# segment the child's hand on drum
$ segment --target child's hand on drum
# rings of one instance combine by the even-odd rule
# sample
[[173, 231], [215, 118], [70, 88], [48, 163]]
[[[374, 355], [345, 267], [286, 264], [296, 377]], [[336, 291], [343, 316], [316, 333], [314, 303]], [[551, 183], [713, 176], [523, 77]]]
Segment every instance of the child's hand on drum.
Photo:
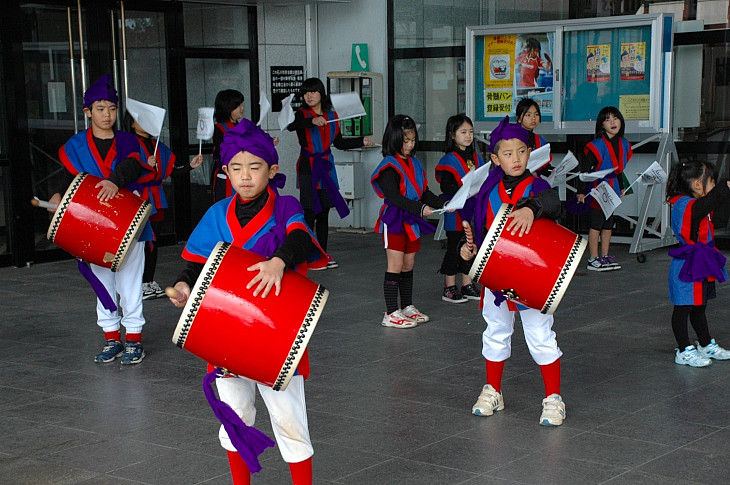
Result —
[[524, 207], [518, 210], [514, 210], [506, 217], [514, 219], [507, 225], [506, 230], [508, 231], [514, 236], [519, 230], [519, 236], [521, 237], [529, 232], [535, 219], [533, 211], [529, 207]]
[[191, 290], [188, 284], [181, 281], [177, 282], [173, 288], [166, 288], [165, 293], [169, 298], [173, 305], [179, 308], [184, 307], [190, 295]]
[[253, 295], [257, 297], [260, 292], [262, 298], [266, 298], [272, 287], [275, 287], [275, 295], [278, 296], [280, 294], [281, 282], [286, 265], [282, 259], [275, 257], [267, 261], [260, 262], [247, 268], [248, 271], [258, 271], [258, 274], [250, 280], [246, 287], [248, 290], [256, 285]]
[[97, 196], [101, 202], [105, 202], [115, 197], [119, 190], [118, 186], [112, 182], [106, 179], [104, 179], [95, 185], [96, 188], [101, 188]]

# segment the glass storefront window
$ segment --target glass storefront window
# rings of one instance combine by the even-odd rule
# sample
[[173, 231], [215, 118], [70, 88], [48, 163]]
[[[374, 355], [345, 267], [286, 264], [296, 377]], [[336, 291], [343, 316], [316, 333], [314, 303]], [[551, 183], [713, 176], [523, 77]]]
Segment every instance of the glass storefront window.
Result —
[[201, 4], [185, 3], [183, 7], [185, 35], [185, 47], [228, 48], [244, 49], [249, 47], [248, 35], [248, 21], [247, 8], [239, 6], [225, 6], [217, 4]]
[[465, 91], [464, 58], [430, 58], [428, 59], [397, 59], [394, 66], [395, 78], [394, 82], [395, 96], [394, 112], [406, 114], [413, 117], [419, 125], [419, 139], [443, 141], [446, 120], [451, 116], [465, 110]]

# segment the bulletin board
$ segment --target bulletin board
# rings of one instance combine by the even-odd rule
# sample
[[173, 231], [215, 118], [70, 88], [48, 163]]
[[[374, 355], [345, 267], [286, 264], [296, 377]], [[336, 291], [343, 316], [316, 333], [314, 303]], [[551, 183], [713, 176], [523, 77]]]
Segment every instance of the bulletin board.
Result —
[[664, 100], [671, 92], [671, 69], [665, 69], [665, 57], [672, 49], [672, 17], [668, 14], [656, 14], [488, 26], [467, 27], [466, 78], [466, 113], [474, 121], [476, 131], [489, 132], [506, 114], [515, 122], [515, 108], [520, 99], [527, 97], [534, 99], [541, 108], [542, 118], [539, 133], [577, 134], [594, 132], [596, 115], [604, 106], [614, 106], [620, 109], [626, 120], [626, 133], [658, 133], [670, 122]]

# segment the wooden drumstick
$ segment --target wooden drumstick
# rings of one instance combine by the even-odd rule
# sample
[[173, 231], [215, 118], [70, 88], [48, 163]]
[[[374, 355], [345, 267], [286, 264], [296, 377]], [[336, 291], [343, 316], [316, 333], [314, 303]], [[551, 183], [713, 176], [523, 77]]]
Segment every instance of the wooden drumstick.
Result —
[[474, 246], [473, 241], [473, 235], [470, 224], [466, 221], [462, 221], [462, 225], [465, 233], [466, 239], [466, 244], [468, 251], [472, 251]]
[[167, 287], [165, 288], [165, 292], [166, 296], [175, 300], [180, 301], [184, 300], [184, 294], [172, 287]]
[[33, 206], [38, 207], [49, 209], [57, 209], [57, 205], [46, 201], [41, 200], [36, 197], [35, 197], [30, 201]]

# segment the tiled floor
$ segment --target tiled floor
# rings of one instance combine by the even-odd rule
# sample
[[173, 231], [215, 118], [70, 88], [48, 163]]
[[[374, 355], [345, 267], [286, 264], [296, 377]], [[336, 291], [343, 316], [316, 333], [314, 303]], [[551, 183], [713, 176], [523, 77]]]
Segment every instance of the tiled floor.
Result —
[[[406, 484], [609, 483], [613, 484], [730, 483], [730, 362], [715, 362], [710, 368], [696, 369], [674, 365], [666, 285], [669, 260], [664, 249], [650, 252], [646, 263], [640, 265], [624, 246], [615, 246], [623, 271], [599, 274], [580, 268], [556, 314], [555, 328], [562, 351], [562, 388], [568, 415], [563, 427], [547, 428], [537, 424], [543, 390], [540, 372], [528, 353], [518, 326], [504, 376], [505, 410], [490, 417], [475, 417], [469, 413], [484, 381], [484, 361], [480, 354], [483, 323], [475, 301], [456, 306], [440, 301], [440, 243], [425, 240], [417, 259], [415, 302], [433, 321], [411, 330], [386, 329], [379, 325], [383, 310], [382, 283], [385, 260], [377, 235], [332, 234], [330, 246], [341, 268], [309, 275], [329, 288], [331, 296], [310, 344], [313, 374], [306, 384], [310, 429], [315, 448], [314, 463], [315, 484]], [[95, 323], [93, 294], [71, 261], [0, 270], [0, 484], [230, 484], [226, 458], [217, 441], [217, 423], [201, 391], [204, 363], [170, 342], [180, 312], [164, 299], [146, 302], [144, 340], [147, 356], [142, 364], [123, 368], [118, 363], [99, 365], [92, 360], [104, 341]], [[708, 313], [712, 333], [720, 343], [730, 346], [728, 285], [721, 285]], [[253, 484], [289, 484], [288, 469], [275, 449], [262, 454], [263, 471], [254, 477]], [[179, 247], [162, 247], [157, 281], [168, 285], [182, 266]], [[260, 402], [257, 427], [272, 435], [265, 407]]]

